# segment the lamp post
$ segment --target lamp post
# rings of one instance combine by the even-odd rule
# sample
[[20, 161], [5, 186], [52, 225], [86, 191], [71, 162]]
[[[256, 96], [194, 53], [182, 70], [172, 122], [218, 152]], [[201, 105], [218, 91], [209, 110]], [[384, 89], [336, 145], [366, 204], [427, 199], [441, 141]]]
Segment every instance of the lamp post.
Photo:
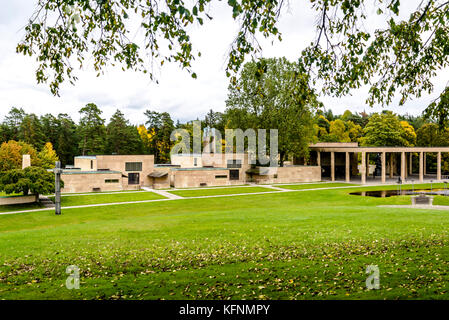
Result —
[[432, 186], [433, 180], [430, 180], [431, 186], [431, 193], [432, 191]]
[[60, 183], [61, 179], [61, 174], [62, 170], [61, 168], [61, 164], [60, 160], [55, 162], [55, 167], [54, 171], [55, 175], [55, 214], [60, 216], [61, 212], [61, 187]]
[[414, 179], [410, 180], [412, 181], [412, 193], [414, 193]]

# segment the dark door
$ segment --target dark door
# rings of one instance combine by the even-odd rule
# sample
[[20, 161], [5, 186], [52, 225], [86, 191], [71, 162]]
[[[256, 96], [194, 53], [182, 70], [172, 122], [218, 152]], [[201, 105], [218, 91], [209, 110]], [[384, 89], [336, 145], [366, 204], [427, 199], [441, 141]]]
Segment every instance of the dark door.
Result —
[[131, 185], [135, 185], [140, 183], [140, 174], [138, 173], [128, 173], [128, 184]]
[[239, 180], [239, 170], [230, 170], [230, 174], [229, 176], [230, 180]]

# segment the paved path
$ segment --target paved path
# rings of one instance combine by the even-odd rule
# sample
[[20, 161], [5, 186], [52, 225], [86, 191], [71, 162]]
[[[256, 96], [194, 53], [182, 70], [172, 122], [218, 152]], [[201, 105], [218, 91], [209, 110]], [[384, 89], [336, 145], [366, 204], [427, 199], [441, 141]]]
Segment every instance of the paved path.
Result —
[[449, 206], [433, 205], [429, 206], [431, 205], [380, 205], [377, 207], [392, 208], [398, 208], [417, 209], [423, 209], [442, 210], [449, 210]]
[[183, 199], [184, 197], [179, 196], [163, 190], [152, 189], [147, 187], [142, 187], [142, 189], [146, 191], [155, 193], [172, 200], [177, 199]]
[[263, 187], [269, 189], [280, 191], [284, 191], [283, 192], [288, 191], [288, 189], [278, 187], [271, 185], [258, 185], [256, 186]]

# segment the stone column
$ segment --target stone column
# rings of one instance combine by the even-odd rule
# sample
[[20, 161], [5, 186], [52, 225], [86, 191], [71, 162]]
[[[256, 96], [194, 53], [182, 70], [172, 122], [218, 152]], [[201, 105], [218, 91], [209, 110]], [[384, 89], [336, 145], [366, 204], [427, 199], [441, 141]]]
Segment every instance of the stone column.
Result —
[[423, 152], [420, 152], [419, 155], [419, 180], [422, 184], [423, 180], [423, 176], [424, 172], [423, 166], [424, 168]]
[[426, 171], [426, 154], [424, 151], [423, 156], [423, 164], [424, 162], [423, 168], [424, 176], [425, 176], [427, 172]]
[[55, 175], [55, 214], [60, 216], [61, 212], [61, 175], [62, 171], [61, 167], [61, 163], [60, 161], [56, 161], [55, 163], [55, 167], [54, 171]]
[[390, 178], [393, 178], [394, 174], [394, 153], [390, 153]]
[[405, 178], [406, 174], [406, 159], [405, 152], [401, 152], [401, 179], [404, 181], [406, 177]]
[[30, 155], [26, 154], [25, 153], [22, 157], [22, 169], [24, 169], [30, 166], [31, 166], [31, 160]]
[[362, 184], [366, 184], [366, 152], [362, 152], [362, 156], [361, 171], [361, 182]]
[[437, 155], [437, 180], [440, 181], [441, 181], [441, 152], [438, 152]]
[[366, 153], [366, 177], [369, 177], [369, 153]]
[[408, 160], [405, 152], [405, 158], [404, 156], [405, 162], [405, 178], [409, 177], [408, 176]]
[[350, 159], [349, 152], [346, 152], [345, 167], [345, 178], [346, 182], [350, 182]]
[[384, 183], [386, 182], [386, 153], [384, 152], [382, 152], [381, 157], [381, 182]]
[[335, 152], [332, 151], [331, 154], [331, 181], [335, 181]]
[[321, 166], [321, 152], [319, 151], [317, 151], [317, 165], [320, 166]]
[[412, 159], [413, 154], [414, 153], [410, 152], [409, 157], [409, 175], [412, 175], [413, 173], [413, 169], [412, 164], [413, 166]]

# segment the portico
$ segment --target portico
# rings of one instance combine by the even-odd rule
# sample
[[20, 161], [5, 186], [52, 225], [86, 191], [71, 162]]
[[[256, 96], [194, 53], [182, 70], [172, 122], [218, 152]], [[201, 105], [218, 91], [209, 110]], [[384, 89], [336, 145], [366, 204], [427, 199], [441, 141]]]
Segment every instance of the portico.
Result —
[[[360, 181], [363, 185], [367, 183], [367, 178], [379, 176], [382, 183], [386, 183], [387, 179], [387, 173], [389, 178], [400, 177], [402, 181], [413, 178], [416, 174], [418, 182], [423, 182], [425, 178], [431, 175], [434, 181], [442, 181], [442, 153], [449, 153], [449, 147], [361, 147], [356, 143], [318, 143], [310, 146], [311, 153], [316, 155], [317, 164], [321, 165], [325, 176], [327, 175], [331, 181], [335, 181], [337, 177], [336, 173], [347, 182], [351, 182], [351, 177], [360, 175]], [[432, 173], [426, 171], [427, 166], [432, 164], [435, 171]], [[419, 166], [413, 166], [415, 158]], [[433, 160], [433, 162], [426, 163], [426, 159]], [[326, 159], [329, 159], [326, 164]]]

